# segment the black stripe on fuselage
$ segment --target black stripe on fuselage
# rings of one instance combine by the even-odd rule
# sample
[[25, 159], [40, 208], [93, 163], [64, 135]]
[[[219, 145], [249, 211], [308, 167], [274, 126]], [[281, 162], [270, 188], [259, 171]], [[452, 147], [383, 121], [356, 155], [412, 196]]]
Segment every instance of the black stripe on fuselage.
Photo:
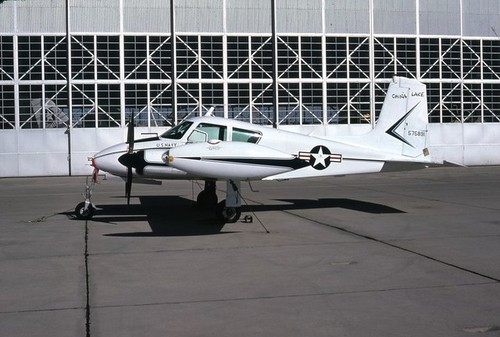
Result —
[[276, 159], [254, 158], [217, 158], [212, 159], [197, 157], [186, 157], [181, 159], [200, 160], [206, 160], [224, 162], [243, 164], [258, 165], [267, 166], [284, 167], [288, 167], [295, 170], [306, 167], [310, 165], [307, 161], [302, 160], [298, 158], [288, 159]]

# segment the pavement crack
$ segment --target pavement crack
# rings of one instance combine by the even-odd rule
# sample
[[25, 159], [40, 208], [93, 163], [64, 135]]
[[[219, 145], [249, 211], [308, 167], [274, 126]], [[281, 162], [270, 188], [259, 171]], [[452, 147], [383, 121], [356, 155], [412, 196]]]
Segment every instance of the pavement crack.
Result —
[[297, 214], [290, 211], [283, 210], [282, 212], [299, 218], [308, 221], [324, 226], [332, 228], [354, 236], [375, 242], [416, 255], [435, 262], [460, 270], [474, 275], [482, 277], [495, 282], [500, 282], [500, 278], [498, 278], [481, 273], [468, 268], [457, 265], [432, 256], [421, 253], [415, 250], [410, 249], [367, 235], [355, 232], [346, 228], [312, 219], [308, 217]]
[[84, 253], [85, 265], [85, 280], [86, 290], [85, 288], [86, 296], [85, 316], [85, 321], [86, 337], [90, 337], [90, 288], [89, 283], [90, 279], [89, 270], [89, 261], [88, 242], [88, 238], [89, 230], [88, 221], [85, 221], [85, 249]]
[[488, 282], [482, 282], [480, 283], [469, 283], [450, 285], [424, 286], [422, 287], [399, 287], [391, 288], [369, 289], [350, 291], [346, 290], [307, 293], [285, 294], [254, 296], [235, 297], [221, 298], [214, 298], [186, 300], [181, 299], [168, 301], [149, 302], [130, 304], [111, 304], [96, 306], [96, 308], [103, 309], [117, 308], [138, 307], [166, 306], [179, 305], [188, 305], [209, 303], [257, 301], [264, 300], [275, 300], [316, 297], [349, 295], [364, 294], [372, 294], [390, 292], [413, 291], [435, 289], [446, 289], [476, 286], [486, 286], [496, 283]]

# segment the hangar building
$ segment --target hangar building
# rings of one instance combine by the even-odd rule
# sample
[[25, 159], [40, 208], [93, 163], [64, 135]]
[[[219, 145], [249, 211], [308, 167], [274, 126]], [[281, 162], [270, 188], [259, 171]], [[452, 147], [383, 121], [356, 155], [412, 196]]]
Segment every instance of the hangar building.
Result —
[[[157, 133], [188, 117], [203, 114], [214, 106], [216, 115], [305, 132], [322, 124], [326, 135], [368, 132], [375, 123], [390, 79], [395, 74], [419, 79], [427, 85], [432, 155], [462, 164], [500, 164], [500, 0], [127, 0], [38, 0], [22, 1], [0, 0], [0, 176], [66, 175], [90, 173], [87, 157], [106, 146], [125, 140], [127, 119], [133, 114], [139, 127], [136, 133]], [[276, 88], [278, 113], [274, 113], [273, 88]]]

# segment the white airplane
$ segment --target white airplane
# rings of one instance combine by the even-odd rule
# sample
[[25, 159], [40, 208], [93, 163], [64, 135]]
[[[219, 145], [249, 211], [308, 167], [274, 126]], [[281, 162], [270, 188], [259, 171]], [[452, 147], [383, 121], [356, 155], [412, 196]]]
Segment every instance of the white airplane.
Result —
[[[85, 200], [76, 207], [75, 212], [78, 218], [91, 219], [97, 209], [90, 200], [99, 170], [124, 178], [126, 182], [126, 195], [129, 203], [132, 183], [163, 179], [205, 180], [205, 186], [197, 198], [197, 204], [202, 207], [215, 209], [217, 218], [224, 223], [236, 222], [240, 216], [241, 199], [240, 188], [241, 181], [278, 180], [323, 176], [331, 176], [424, 168], [433, 162], [427, 145], [428, 129], [426, 86], [416, 80], [395, 76], [391, 82], [377, 123], [373, 130], [364, 135], [338, 137], [334, 138], [306, 135], [229, 119], [207, 116], [187, 119], [156, 138], [134, 140], [133, 119], [129, 124], [127, 142], [104, 149], [91, 158], [94, 169], [93, 179], [86, 189]], [[226, 199], [218, 203], [216, 192], [216, 181], [226, 181]]]

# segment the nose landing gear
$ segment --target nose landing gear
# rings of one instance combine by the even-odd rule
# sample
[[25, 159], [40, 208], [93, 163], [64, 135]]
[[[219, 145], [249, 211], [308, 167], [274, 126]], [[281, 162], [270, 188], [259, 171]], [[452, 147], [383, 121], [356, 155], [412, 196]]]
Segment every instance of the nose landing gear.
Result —
[[91, 197], [93, 192], [93, 190], [97, 181], [98, 170], [96, 169], [91, 177], [87, 177], [85, 190], [84, 193], [85, 200], [77, 205], [75, 209], [75, 215], [78, 219], [83, 220], [91, 220], [95, 213], [96, 208], [91, 201]]

